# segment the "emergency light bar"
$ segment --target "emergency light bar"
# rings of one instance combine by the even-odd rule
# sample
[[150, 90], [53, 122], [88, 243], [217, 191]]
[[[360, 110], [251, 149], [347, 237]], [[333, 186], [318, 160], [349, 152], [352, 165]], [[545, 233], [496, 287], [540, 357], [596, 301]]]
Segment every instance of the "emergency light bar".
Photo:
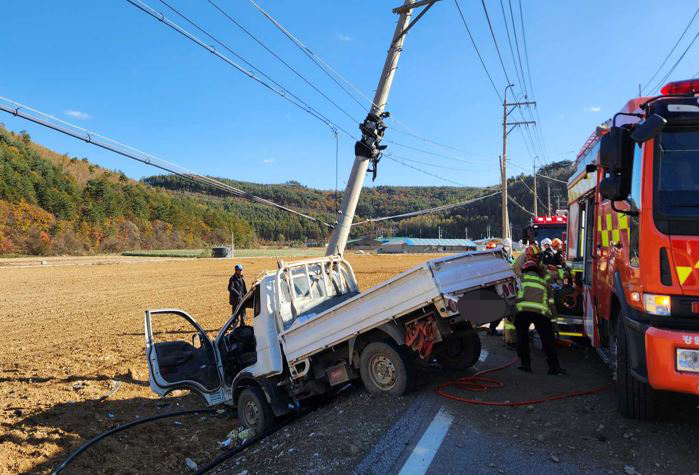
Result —
[[661, 92], [662, 95], [671, 95], [692, 94], [699, 93], [699, 79], [692, 79], [688, 80], [678, 81], [668, 83], [662, 87]]
[[567, 218], [564, 216], [539, 216], [533, 218], [533, 224], [548, 224], [563, 223], [567, 223]]

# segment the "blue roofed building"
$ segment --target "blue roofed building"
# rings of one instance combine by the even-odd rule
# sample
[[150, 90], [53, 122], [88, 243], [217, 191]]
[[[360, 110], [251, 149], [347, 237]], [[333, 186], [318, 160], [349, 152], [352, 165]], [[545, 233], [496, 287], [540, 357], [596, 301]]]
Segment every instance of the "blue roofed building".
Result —
[[417, 253], [455, 253], [459, 252], [472, 251], [477, 249], [477, 245], [474, 241], [467, 239], [439, 239], [417, 238], [408, 238], [403, 237], [390, 239], [383, 243], [377, 250], [378, 253], [394, 254]]

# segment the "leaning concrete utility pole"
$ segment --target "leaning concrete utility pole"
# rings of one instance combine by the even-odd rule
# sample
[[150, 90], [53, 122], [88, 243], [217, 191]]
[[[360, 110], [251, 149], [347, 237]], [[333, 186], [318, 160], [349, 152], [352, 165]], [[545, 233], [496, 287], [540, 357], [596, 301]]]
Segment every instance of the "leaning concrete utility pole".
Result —
[[[400, 14], [370, 110], [365, 120], [359, 127], [362, 133], [361, 139], [355, 143], [355, 160], [343, 197], [340, 210], [337, 215], [337, 224], [332, 234], [327, 248], [326, 255], [343, 254], [350, 231], [356, 208], [363, 185], [365, 175], [370, 161], [373, 166], [373, 173], [375, 178], [377, 171], [377, 166], [382, 150], [387, 147], [380, 145], [386, 126], [382, 120], [389, 115], [384, 111], [404, 40], [407, 32], [438, 0], [425, 0], [421, 1], [405, 0], [403, 6], [393, 9], [393, 13]], [[426, 6], [411, 23], [410, 20], [413, 9], [422, 6]]]
[[[530, 105], [536, 103], [532, 101], [507, 103], [507, 90], [515, 85], [510, 83], [505, 89], [504, 93], [503, 108], [503, 152], [501, 158], [501, 187], [502, 209], [501, 213], [502, 227], [502, 239], [511, 238], [510, 231], [508, 211], [507, 167], [507, 138], [510, 132], [515, 129], [518, 125], [525, 125], [534, 124], [534, 121], [507, 122], [507, 118], [516, 108], [522, 105]], [[508, 110], [508, 106], [513, 108]], [[508, 130], [508, 126], [512, 127]]]

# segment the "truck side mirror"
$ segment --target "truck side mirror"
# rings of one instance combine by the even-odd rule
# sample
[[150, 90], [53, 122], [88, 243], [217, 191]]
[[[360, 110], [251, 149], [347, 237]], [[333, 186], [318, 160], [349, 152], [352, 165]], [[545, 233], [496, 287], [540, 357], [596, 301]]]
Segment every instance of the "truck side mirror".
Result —
[[627, 184], [630, 180], [625, 180], [621, 174], [611, 173], [604, 177], [600, 183], [599, 187], [600, 193], [602, 197], [612, 201], [619, 201], [624, 200], [630, 195], [630, 190]]
[[630, 138], [637, 143], [642, 143], [657, 136], [667, 124], [667, 120], [658, 114], [654, 114], [643, 122], [636, 126], [632, 133], [630, 134]]
[[600, 145], [600, 164], [607, 172], [618, 173], [630, 168], [630, 163], [633, 156], [633, 149], [634, 143], [631, 139], [630, 134], [628, 129], [621, 127], [611, 127], [608, 133], [601, 138]]

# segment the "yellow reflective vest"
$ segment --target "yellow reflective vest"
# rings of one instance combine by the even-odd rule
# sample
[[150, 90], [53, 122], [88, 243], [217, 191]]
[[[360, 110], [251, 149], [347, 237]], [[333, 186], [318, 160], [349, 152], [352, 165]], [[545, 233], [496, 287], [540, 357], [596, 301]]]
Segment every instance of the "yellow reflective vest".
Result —
[[517, 295], [516, 304], [516, 312], [533, 312], [541, 314], [549, 318], [553, 317], [551, 309], [554, 305], [553, 295], [550, 290], [547, 279], [528, 272], [522, 275], [521, 284]]

